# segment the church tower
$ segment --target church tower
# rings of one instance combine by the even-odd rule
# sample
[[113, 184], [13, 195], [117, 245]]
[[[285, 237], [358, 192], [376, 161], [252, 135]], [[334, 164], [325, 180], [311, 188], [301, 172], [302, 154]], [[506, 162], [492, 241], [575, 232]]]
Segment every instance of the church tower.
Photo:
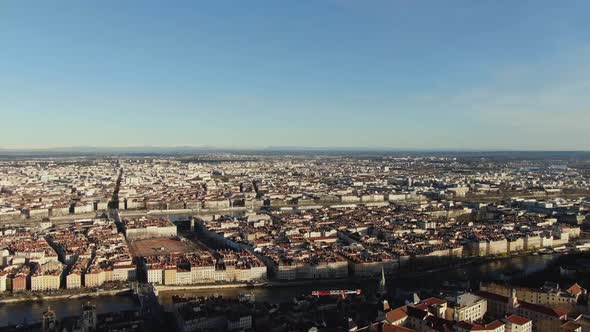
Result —
[[48, 308], [42, 315], [42, 331], [45, 332], [50, 332], [57, 331], [57, 320], [56, 315], [54, 311], [53, 312], [49, 306]]
[[516, 293], [516, 289], [512, 288], [511, 290], [511, 294], [508, 300], [508, 306], [507, 311], [511, 313], [514, 313], [516, 308], [518, 307], [518, 301]]
[[92, 331], [96, 330], [97, 321], [96, 312], [96, 307], [93, 305], [89, 303], [85, 304], [87, 305], [83, 305], [82, 322], [81, 326], [82, 324], [83, 331], [87, 332], [88, 331]]
[[382, 264], [381, 277], [377, 292], [380, 297], [382, 297], [387, 294], [386, 285], [386, 281], [385, 277], [384, 268]]

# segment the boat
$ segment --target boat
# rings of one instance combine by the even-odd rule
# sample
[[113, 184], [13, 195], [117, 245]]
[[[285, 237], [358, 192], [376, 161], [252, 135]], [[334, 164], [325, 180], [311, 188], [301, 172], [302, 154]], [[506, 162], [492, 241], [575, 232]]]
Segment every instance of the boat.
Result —
[[255, 301], [255, 297], [254, 294], [250, 293], [243, 293], [238, 296], [239, 301], [242, 302], [253, 302]]

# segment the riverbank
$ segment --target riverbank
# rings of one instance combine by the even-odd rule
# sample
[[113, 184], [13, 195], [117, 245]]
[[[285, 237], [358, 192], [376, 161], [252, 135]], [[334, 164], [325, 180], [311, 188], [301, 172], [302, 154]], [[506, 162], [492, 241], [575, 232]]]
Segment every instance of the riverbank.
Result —
[[[198, 285], [189, 285], [173, 286], [157, 285], [157, 292], [189, 290], [207, 290], [224, 289], [247, 288], [270, 288], [291, 287], [313, 285], [319, 285], [348, 282], [352, 284], [378, 280], [379, 276], [369, 276], [361, 277], [349, 276], [351, 277], [339, 278], [309, 279], [285, 280], [269, 280], [265, 282], [247, 283], [204, 284]], [[496, 261], [502, 261], [522, 257], [535, 256], [531, 253], [518, 253], [520, 254], [498, 256], [457, 258], [454, 263], [432, 269], [419, 271], [410, 271], [403, 268], [386, 275], [386, 279], [403, 277], [404, 279], [415, 278], [420, 278], [433, 273], [444, 272], [465, 267], [471, 265], [484, 264]]]
[[256, 288], [268, 286], [268, 282], [258, 282], [256, 283], [238, 283], [216, 284], [204, 284], [182, 285], [160, 285], [154, 286], [155, 290], [158, 292], [183, 291], [186, 290], [209, 290], [222, 289], [245, 288]]
[[[481, 260], [459, 267], [449, 264], [445, 270], [420, 277], [412, 277], [406, 272], [387, 276], [386, 288], [392, 299], [398, 292], [424, 290], [424, 297], [428, 294], [428, 290], [440, 290], [444, 282], [451, 283], [468, 281], [474, 286], [478, 285], [480, 281], [500, 281], [502, 275], [514, 276], [514, 271], [521, 271], [518, 276], [526, 276], [546, 270], [546, 266], [554, 266], [553, 262], [558, 255], [530, 255], [525, 257], [503, 258], [486, 261]], [[209, 285], [200, 285], [200, 289], [159, 292], [159, 302], [165, 306], [171, 304], [173, 295], [193, 296], [200, 297], [215, 294], [228, 298], [236, 298], [245, 293], [252, 294], [257, 301], [267, 302], [275, 304], [283, 303], [303, 294], [311, 294], [313, 290], [330, 289], [361, 289], [366, 295], [374, 294], [378, 287], [377, 278], [363, 280], [350, 278], [331, 280], [327, 279], [286, 282], [280, 282], [275, 285], [271, 282], [254, 287], [250, 285], [244, 285], [237, 287], [233, 284], [220, 284], [213, 291]], [[49, 305], [59, 317], [68, 317], [74, 315], [79, 315], [81, 306], [90, 301], [97, 306], [97, 313], [110, 312], [138, 308], [139, 302], [129, 293], [129, 295], [117, 296], [99, 296], [87, 299], [82, 295], [78, 298], [56, 299], [52, 301], [34, 300], [15, 303], [0, 304], [0, 326], [6, 325], [11, 322], [15, 324], [22, 323], [25, 319], [30, 322], [38, 320]], [[551, 275], [540, 275], [539, 280], [559, 281]], [[537, 286], [534, 282], [529, 285]]]
[[[360, 277], [351, 276], [346, 278], [309, 279], [289, 280], [272, 280], [257, 282], [218, 283], [185, 285], [156, 285], [157, 292], [198, 291], [228, 289], [251, 288], [271, 288], [290, 287], [348, 282], [353, 284], [365, 282], [378, 279], [374, 276]], [[387, 275], [387, 279], [402, 277], [405, 279], [412, 278], [421, 278], [430, 274], [443, 272], [464, 267], [469, 265], [484, 264], [489, 262], [505, 260], [521, 257], [532, 256], [532, 253], [519, 253], [511, 255], [484, 257], [475, 257], [457, 258], [448, 264], [426, 270], [414, 271], [406, 268], [402, 268]], [[84, 297], [90, 297], [120, 295], [132, 293], [130, 288], [120, 288], [115, 290], [87, 291], [80, 289], [78, 293], [66, 294], [30, 294], [23, 296], [0, 298], [0, 303], [31, 302], [49, 300], [74, 299]]]

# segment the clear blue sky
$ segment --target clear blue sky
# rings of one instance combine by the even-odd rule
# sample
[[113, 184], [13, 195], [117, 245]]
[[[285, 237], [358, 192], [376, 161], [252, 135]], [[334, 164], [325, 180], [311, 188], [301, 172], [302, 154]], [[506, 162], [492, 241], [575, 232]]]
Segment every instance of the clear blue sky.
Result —
[[178, 146], [256, 147], [277, 146], [511, 149], [590, 149], [590, 18], [590, 1], [355, 1], [351, 0], [241, 1], [33, 1], [0, 1], [0, 148], [83, 146]]

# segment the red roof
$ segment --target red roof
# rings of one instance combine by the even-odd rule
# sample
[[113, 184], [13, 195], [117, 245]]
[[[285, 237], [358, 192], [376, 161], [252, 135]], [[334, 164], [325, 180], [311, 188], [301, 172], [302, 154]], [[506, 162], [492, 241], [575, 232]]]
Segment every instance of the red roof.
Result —
[[578, 295], [578, 294], [582, 293], [582, 287], [576, 283], [574, 283], [571, 287], [567, 289], [568, 292], [574, 295]]
[[398, 326], [391, 324], [384, 324], [382, 330], [382, 332], [412, 332], [416, 331], [416, 330], [400, 326]]
[[521, 316], [516, 315], [512, 315], [510, 316], [505, 318], [507, 321], [513, 324], [518, 325], [524, 325], [532, 321], [530, 321], [530, 320]]
[[383, 323], [382, 322], [378, 323], [375, 323], [369, 326], [364, 327], [357, 330], [357, 331], [362, 332], [368, 331], [383, 332], [416, 332], [416, 330], [412, 329], [387, 323]]
[[469, 330], [475, 325], [465, 321], [461, 321], [457, 323], [456, 322], [456, 327], [457, 327], [464, 329]]
[[496, 320], [491, 323], [484, 326], [488, 329], [497, 329], [499, 327], [504, 325], [504, 323], [498, 320]]
[[575, 331], [579, 330], [582, 326], [581, 325], [571, 321], [569, 321], [562, 325], [561, 325], [560, 329], [563, 331]]
[[477, 295], [484, 298], [501, 302], [507, 303], [508, 299], [508, 297], [497, 294], [484, 291], [479, 291], [475, 293]]
[[423, 303], [419, 304], [418, 304], [412, 307], [425, 311], [428, 311], [428, 305]]
[[441, 305], [446, 303], [446, 301], [433, 297], [426, 299], [420, 302], [420, 304], [425, 304], [429, 306], [432, 305]]
[[395, 322], [408, 316], [407, 312], [407, 308], [406, 306], [402, 306], [402, 307], [397, 308], [386, 313], [385, 316], [387, 320], [391, 322]]
[[547, 307], [522, 301], [518, 301], [519, 307], [524, 308], [528, 310], [535, 311], [539, 313], [541, 313], [545, 315], [554, 317], [559, 318], [565, 317], [567, 314], [564, 312], [560, 310]]
[[468, 330], [471, 331], [483, 331], [494, 330], [505, 324], [500, 321], [497, 320], [490, 323], [491, 324], [483, 325], [475, 324], [463, 321], [457, 323], [456, 326], [462, 329]]

